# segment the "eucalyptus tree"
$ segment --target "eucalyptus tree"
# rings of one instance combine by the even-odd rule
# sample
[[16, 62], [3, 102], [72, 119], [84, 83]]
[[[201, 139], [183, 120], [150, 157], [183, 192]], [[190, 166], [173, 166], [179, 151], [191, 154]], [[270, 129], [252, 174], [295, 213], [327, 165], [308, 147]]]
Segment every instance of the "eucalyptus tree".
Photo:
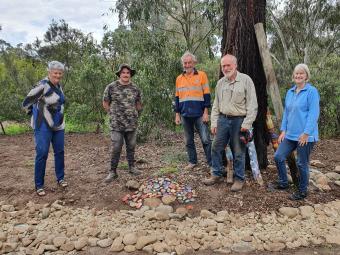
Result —
[[311, 64], [315, 63], [322, 68], [328, 56], [336, 52], [340, 49], [340, 2], [332, 0], [287, 0], [277, 5], [276, 1], [270, 1], [269, 16], [273, 26], [271, 33], [272, 49], [275, 53], [276, 61], [283, 67], [287, 66], [291, 69], [296, 62], [302, 62], [306, 64]]
[[238, 60], [238, 70], [249, 75], [254, 82], [256, 90], [258, 105], [258, 112], [254, 127], [255, 141], [259, 164], [261, 168], [265, 168], [267, 164], [267, 150], [268, 138], [266, 130], [266, 116], [268, 105], [267, 101], [266, 80], [256, 39], [254, 25], [259, 22], [265, 24], [266, 2], [265, 0], [224, 0], [224, 4], [223, 8], [224, 12], [223, 19], [223, 32], [222, 47], [221, 49], [222, 55], [228, 54], [232, 54], [236, 56]]
[[219, 33], [221, 27], [222, 9], [221, 1], [209, 0], [175, 0], [171, 1], [163, 0], [118, 0], [116, 3], [116, 10], [119, 14], [121, 24], [128, 21], [131, 26], [134, 26], [136, 22], [143, 21], [153, 30], [161, 30], [166, 32], [177, 38], [177, 40], [182, 40], [186, 49], [191, 51], [194, 53], [202, 47], [207, 53], [215, 43], [214, 36]]

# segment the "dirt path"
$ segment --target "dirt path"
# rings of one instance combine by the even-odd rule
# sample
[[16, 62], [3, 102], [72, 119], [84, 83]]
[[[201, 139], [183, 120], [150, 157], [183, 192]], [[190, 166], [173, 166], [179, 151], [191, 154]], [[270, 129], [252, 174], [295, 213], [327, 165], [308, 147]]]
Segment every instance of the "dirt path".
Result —
[[[128, 191], [124, 186], [127, 180], [132, 179], [126, 172], [126, 163], [122, 163], [118, 172], [120, 177], [117, 181], [109, 185], [103, 183], [108, 168], [110, 139], [106, 136], [101, 134], [66, 134], [66, 177], [70, 185], [69, 189], [63, 190], [58, 187], [55, 181], [52, 151], [49, 156], [46, 172], [45, 182], [47, 197], [40, 198], [35, 194], [33, 180], [34, 156], [34, 143], [32, 133], [16, 136], [0, 136], [0, 201], [9, 201], [20, 208], [30, 201], [42, 204], [49, 203], [59, 200], [63, 201], [65, 205], [73, 207], [83, 207], [113, 210], [131, 209], [120, 200]], [[295, 207], [320, 203], [324, 203], [340, 198], [340, 188], [331, 183], [332, 190], [327, 192], [312, 191], [307, 200], [300, 202], [292, 202], [287, 199], [288, 193], [284, 192], [271, 193], [267, 191], [265, 187], [261, 187], [251, 179], [251, 173], [247, 173], [247, 182], [243, 191], [236, 194], [230, 193], [230, 188], [224, 183], [211, 187], [203, 186], [201, 180], [208, 175], [208, 168], [201, 160], [200, 167], [188, 173], [182, 170], [186, 162], [186, 156], [183, 141], [180, 134], [171, 134], [168, 139], [161, 142], [152, 142], [138, 145], [136, 155], [139, 167], [144, 173], [136, 180], [141, 181], [153, 176], [158, 176], [167, 169], [179, 168], [177, 173], [166, 175], [178, 182], [190, 185], [197, 191], [198, 197], [196, 201], [190, 204], [194, 207], [189, 213], [193, 216], [197, 216], [201, 209], [207, 209], [213, 212], [224, 211], [244, 213], [253, 211], [268, 212], [275, 210], [283, 206], [290, 206]], [[312, 159], [318, 159], [327, 166], [319, 170], [323, 172], [333, 171], [335, 166], [340, 164], [340, 140], [324, 140], [319, 143], [312, 155]], [[340, 254], [340, 247], [310, 247], [301, 249], [285, 251], [277, 254]], [[263, 179], [266, 183], [276, 179], [276, 170], [262, 170]], [[96, 248], [91, 248], [80, 254], [98, 254]], [[203, 155], [202, 148], [198, 146], [199, 157], [202, 161]], [[200, 255], [213, 254], [208, 251], [195, 253]], [[125, 154], [123, 153], [121, 162], [125, 162]], [[269, 162], [273, 163], [272, 155], [269, 155]], [[174, 204], [175, 209], [180, 204]], [[261, 252], [256, 254], [270, 254]]]
[[[128, 209], [128, 205], [122, 204], [121, 199], [128, 191], [123, 185], [132, 177], [126, 173], [125, 155], [123, 152], [119, 173], [120, 178], [112, 184], [106, 185], [102, 182], [107, 173], [109, 158], [109, 149], [110, 141], [107, 136], [100, 134], [67, 134], [65, 151], [66, 177], [70, 187], [66, 190], [60, 190], [55, 181], [53, 161], [53, 152], [50, 152], [46, 171], [45, 184], [47, 196], [41, 198], [36, 196], [34, 192], [33, 176], [34, 160], [34, 143], [32, 133], [16, 136], [0, 136], [0, 200], [14, 201], [15, 204], [23, 205], [30, 201], [45, 203], [53, 202], [58, 199], [64, 201], [67, 206], [82, 207], [86, 206], [113, 210]], [[180, 183], [184, 183], [193, 187], [198, 192], [198, 199], [193, 204], [193, 209], [191, 213], [195, 216], [203, 208], [216, 212], [222, 210], [237, 212], [246, 212], [255, 211], [268, 212], [283, 206], [291, 206], [296, 207], [305, 204], [311, 204], [328, 202], [340, 197], [340, 188], [331, 184], [332, 191], [322, 192], [315, 191], [311, 192], [307, 200], [303, 202], [292, 202], [287, 199], [288, 192], [268, 192], [265, 187], [261, 187], [253, 181], [248, 171], [247, 182], [243, 191], [235, 194], [230, 192], [230, 187], [223, 183], [211, 187], [203, 186], [201, 180], [207, 176], [209, 171], [204, 163], [200, 161], [200, 167], [187, 173], [182, 169], [185, 164], [186, 156], [181, 135], [173, 136], [161, 143], [151, 142], [137, 146], [136, 158], [145, 163], [137, 164], [143, 172], [142, 176], [135, 179], [142, 181], [151, 176], [158, 176], [165, 169], [178, 167], [178, 172], [167, 176]], [[312, 153], [312, 158], [320, 160], [327, 166], [320, 171], [326, 172], [334, 170], [335, 165], [340, 164], [340, 140], [324, 140], [316, 146], [316, 150]], [[276, 170], [265, 170], [261, 172], [266, 183], [276, 179]], [[199, 159], [203, 158], [202, 149], [199, 145]], [[268, 155], [271, 164], [273, 155]]]

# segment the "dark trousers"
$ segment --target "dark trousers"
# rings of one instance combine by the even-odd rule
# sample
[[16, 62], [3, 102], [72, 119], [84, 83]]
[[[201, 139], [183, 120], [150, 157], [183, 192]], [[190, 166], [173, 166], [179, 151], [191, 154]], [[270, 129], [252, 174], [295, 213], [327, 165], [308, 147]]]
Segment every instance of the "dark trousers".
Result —
[[126, 147], [126, 151], [128, 164], [130, 168], [134, 166], [134, 160], [135, 148], [136, 144], [137, 130], [133, 130], [135, 131], [111, 131], [111, 139], [112, 143], [111, 156], [111, 171], [115, 171], [117, 168], [119, 161], [123, 143], [125, 140]]

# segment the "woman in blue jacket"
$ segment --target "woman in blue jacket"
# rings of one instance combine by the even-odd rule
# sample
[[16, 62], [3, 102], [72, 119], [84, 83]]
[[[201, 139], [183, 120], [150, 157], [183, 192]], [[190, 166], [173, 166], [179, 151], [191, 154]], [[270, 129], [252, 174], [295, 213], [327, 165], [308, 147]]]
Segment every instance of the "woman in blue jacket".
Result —
[[56, 178], [58, 183], [61, 187], [66, 187], [67, 183], [64, 179], [64, 130], [65, 126], [64, 119], [64, 107], [65, 99], [60, 82], [64, 73], [64, 65], [57, 61], [51, 61], [48, 65], [48, 76], [39, 82], [28, 94], [23, 103], [23, 107], [28, 113], [32, 114], [31, 125], [34, 130], [35, 146], [36, 153], [35, 162], [35, 185], [36, 191], [39, 196], [45, 196], [44, 185], [44, 180], [46, 165], [50, 144], [52, 143], [54, 153]]
[[278, 175], [279, 179], [276, 188], [279, 189], [288, 189], [288, 181], [285, 161], [287, 157], [293, 150], [297, 150], [297, 162], [299, 173], [299, 184], [298, 191], [290, 196], [290, 200], [299, 200], [304, 199], [307, 195], [307, 191], [309, 180], [309, 167], [310, 155], [314, 145], [318, 140], [318, 131], [319, 103], [320, 98], [317, 89], [309, 83], [310, 77], [310, 72], [308, 66], [304, 64], [298, 64], [294, 69], [292, 77], [294, 84], [292, 88], [288, 90], [285, 100], [285, 105], [281, 127], [281, 133], [278, 139], [279, 145], [274, 157], [278, 171]]

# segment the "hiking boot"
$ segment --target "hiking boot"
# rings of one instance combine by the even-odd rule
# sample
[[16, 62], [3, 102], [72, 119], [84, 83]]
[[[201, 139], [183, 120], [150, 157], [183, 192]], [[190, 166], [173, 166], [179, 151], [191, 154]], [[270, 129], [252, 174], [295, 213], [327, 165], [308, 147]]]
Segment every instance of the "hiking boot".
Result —
[[222, 177], [218, 176], [211, 175], [211, 177], [209, 178], [204, 179], [203, 182], [206, 185], [212, 185], [222, 181]]
[[233, 182], [233, 171], [229, 165], [227, 167], [227, 182], [228, 184], [232, 184]]
[[307, 197], [307, 192], [303, 192], [297, 191], [299, 192], [296, 192], [289, 196], [289, 199], [292, 200], [296, 201], [297, 200], [301, 200]]
[[237, 180], [233, 183], [233, 184], [231, 188], [231, 191], [236, 192], [241, 191], [244, 184], [244, 182]]
[[109, 183], [113, 181], [113, 180], [118, 178], [117, 172], [114, 170], [115, 171], [110, 171], [106, 178], [104, 180], [105, 183]]
[[189, 163], [188, 165], [184, 167], [184, 169], [185, 171], [194, 169], [197, 165], [198, 164]]
[[289, 189], [289, 186], [287, 185], [282, 185], [277, 182], [273, 182], [275, 183], [269, 183], [268, 186], [268, 190], [270, 191], [281, 190], [285, 190]]
[[136, 167], [130, 167], [129, 170], [129, 174], [134, 175], [136, 176], [141, 174], [141, 170], [140, 172]]

